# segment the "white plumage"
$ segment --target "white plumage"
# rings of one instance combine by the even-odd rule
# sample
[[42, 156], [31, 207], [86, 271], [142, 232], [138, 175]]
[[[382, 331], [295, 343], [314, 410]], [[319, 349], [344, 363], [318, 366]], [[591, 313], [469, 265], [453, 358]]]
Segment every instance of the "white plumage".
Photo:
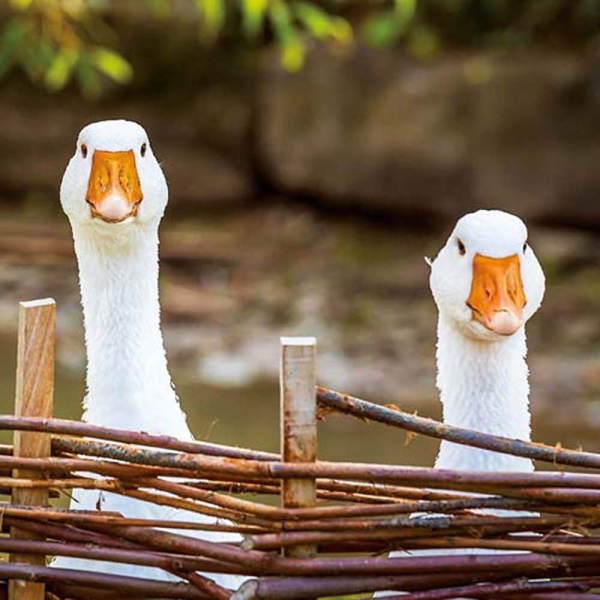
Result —
[[[530, 441], [529, 392], [525, 324], [541, 305], [545, 289], [544, 274], [532, 249], [527, 242], [527, 229], [519, 218], [504, 212], [482, 210], [462, 217], [431, 266], [430, 286], [438, 308], [437, 383], [443, 408], [443, 416], [446, 423], [507, 437]], [[487, 328], [474, 317], [474, 311], [467, 303], [473, 287], [473, 262], [476, 255], [497, 259], [518, 258], [524, 299], [520, 326], [510, 335], [501, 335]], [[533, 471], [530, 460], [458, 445], [442, 441], [436, 467], [452, 469]], [[500, 293], [496, 288], [497, 283], [492, 281], [489, 286], [491, 294]], [[466, 253], [460, 253], [459, 240]]]
[[[533, 251], [527, 242], [527, 228], [517, 216], [495, 210], [481, 210], [462, 217], [431, 265], [430, 286], [438, 309], [437, 380], [445, 423], [501, 436], [530, 441], [529, 391], [525, 324], [541, 305], [545, 289], [544, 274]], [[508, 471], [532, 472], [533, 466], [531, 460], [442, 441], [435, 464], [437, 468], [457, 470]], [[435, 555], [441, 552], [431, 550], [413, 553]], [[407, 556], [400, 551], [390, 556]], [[385, 596], [392, 592], [381, 592], [375, 596]], [[488, 553], [482, 549], [471, 553]]]
[[[153, 154], [145, 130], [136, 123], [125, 121], [103, 121], [86, 126], [80, 133], [76, 150], [67, 167], [61, 186], [61, 204], [71, 223], [79, 269], [87, 354], [87, 393], [84, 403], [84, 420], [98, 425], [169, 435], [185, 440], [193, 439], [169, 375], [161, 330], [158, 288], [158, 228], [168, 200], [168, 189], [162, 170]], [[74, 509], [95, 510], [100, 503], [104, 510], [120, 512], [127, 517], [214, 522], [211, 518], [112, 494], [88, 490], [77, 490], [71, 504]], [[175, 580], [161, 570], [68, 558], [57, 558], [53, 566]], [[225, 533], [201, 532], [195, 536], [214, 541], [238, 541], [240, 536]], [[237, 588], [244, 578], [225, 575], [209, 575], [212, 579], [229, 588]], [[136, 195], [137, 185], [142, 193]]]

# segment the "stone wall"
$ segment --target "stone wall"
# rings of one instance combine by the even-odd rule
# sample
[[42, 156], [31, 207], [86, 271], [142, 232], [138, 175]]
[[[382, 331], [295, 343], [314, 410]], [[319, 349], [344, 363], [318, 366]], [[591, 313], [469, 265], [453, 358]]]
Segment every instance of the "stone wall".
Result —
[[101, 102], [89, 104], [72, 91], [50, 96], [15, 78], [0, 87], [0, 195], [13, 201], [36, 194], [54, 198], [78, 130], [89, 121], [120, 116], [136, 119], [146, 126], [169, 179], [174, 207], [198, 204], [216, 208], [268, 201], [270, 197], [295, 198], [345, 210], [359, 209], [406, 219], [416, 216], [448, 219], [477, 207], [499, 207], [519, 213], [527, 219], [600, 227], [600, 79], [594, 58], [571, 55], [450, 55], [429, 64], [415, 63], [399, 52], [358, 50], [347, 56], [332, 56], [325, 50], [314, 52], [304, 70], [294, 75], [282, 71], [276, 59], [268, 54], [241, 56], [232, 51], [214, 54], [156, 50], [156, 58], [151, 64], [140, 57], [156, 42], [149, 34], [134, 60], [137, 76], [135, 84], [122, 90], [115, 89]]

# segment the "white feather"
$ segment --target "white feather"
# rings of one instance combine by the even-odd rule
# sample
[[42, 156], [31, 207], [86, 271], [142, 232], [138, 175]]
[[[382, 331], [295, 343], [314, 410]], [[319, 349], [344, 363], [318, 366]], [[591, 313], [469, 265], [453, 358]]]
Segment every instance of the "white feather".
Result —
[[[530, 418], [526, 336], [524, 324], [512, 336], [501, 336], [487, 330], [472, 318], [472, 312], [467, 303], [471, 288], [473, 257], [478, 254], [494, 258], [518, 255], [526, 304], [523, 310], [524, 323], [536, 312], [542, 301], [545, 289], [543, 272], [531, 248], [526, 246], [527, 228], [518, 217], [499, 211], [482, 210], [467, 215], [460, 219], [445, 245], [431, 264], [430, 286], [439, 311], [437, 353], [437, 383], [443, 408], [443, 419], [445, 423], [496, 435], [530, 441]], [[435, 467], [456, 470], [512, 471], [533, 472], [533, 463], [527, 459], [442, 441]], [[460, 549], [454, 553], [490, 553], [483, 550]], [[422, 555], [437, 555], [439, 551], [418, 551]], [[387, 596], [393, 592], [378, 592], [375, 597]], [[389, 556], [406, 556], [401, 552], [394, 552]], [[460, 252], [459, 239], [464, 250]], [[443, 554], [453, 553], [450, 549]]]
[[[78, 261], [88, 361], [87, 372], [87, 393], [84, 403], [84, 420], [98, 425], [173, 436], [185, 440], [193, 439], [170, 378], [160, 325], [160, 311], [158, 289], [158, 227], [167, 202], [168, 191], [164, 176], [149, 146], [145, 131], [137, 124], [125, 121], [108, 121], [92, 124], [81, 131], [75, 153], [66, 170], [61, 187], [61, 203], [71, 222]], [[92, 154], [95, 149], [115, 151], [133, 150], [144, 197], [136, 217], [122, 223], [107, 223], [91, 217], [85, 198]], [[128, 517], [155, 519], [183, 520], [214, 523], [214, 519], [109, 493], [90, 490], [75, 490], [71, 508], [94, 511], [100, 504], [103, 510], [119, 512]], [[52, 565], [58, 567], [171, 580], [176, 578], [158, 569], [60, 557]], [[213, 541], [239, 541], [240, 537], [234, 534], [211, 532], [192, 533], [176, 532]], [[232, 590], [244, 581], [240, 576], [210, 575], [212, 579]], [[88, 148], [85, 158], [79, 148], [83, 142]], [[145, 142], [148, 148], [143, 157], [139, 150]]]

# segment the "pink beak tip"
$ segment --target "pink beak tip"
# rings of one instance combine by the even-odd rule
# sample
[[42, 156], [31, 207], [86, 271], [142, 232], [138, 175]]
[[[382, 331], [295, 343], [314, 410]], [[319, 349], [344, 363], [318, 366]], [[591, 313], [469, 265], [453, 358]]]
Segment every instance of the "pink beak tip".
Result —
[[501, 335], [511, 335], [515, 333], [522, 324], [522, 319], [511, 311], [501, 310], [494, 313], [489, 322], [489, 328], [493, 331]]
[[99, 216], [111, 221], [118, 221], [124, 219], [130, 213], [130, 207], [124, 199], [117, 195], [111, 195], [104, 200], [98, 211]]

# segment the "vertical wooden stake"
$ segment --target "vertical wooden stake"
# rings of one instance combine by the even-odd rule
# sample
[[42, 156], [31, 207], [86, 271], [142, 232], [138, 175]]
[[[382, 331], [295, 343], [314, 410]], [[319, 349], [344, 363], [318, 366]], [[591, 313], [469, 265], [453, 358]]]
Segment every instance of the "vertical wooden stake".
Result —
[[[16, 384], [15, 415], [51, 418], [53, 414], [55, 327], [55, 301], [50, 298], [36, 301], [20, 303]], [[44, 433], [15, 431], [14, 436], [14, 455], [18, 457], [49, 457], [51, 450], [51, 436]], [[43, 600], [45, 596], [45, 585], [41, 583], [27, 582], [20, 580], [10, 580], [9, 585], [9, 600]], [[12, 493], [12, 503], [22, 505], [39, 506], [48, 504], [48, 489], [14, 489]], [[45, 566], [45, 556], [10, 554], [10, 562]], [[16, 539], [44, 539], [40, 536], [13, 528], [9, 534]], [[41, 473], [14, 469], [13, 476], [33, 479], [43, 477]]]
[[[315, 462], [317, 453], [316, 387], [316, 339], [312, 337], [283, 337], [281, 341], [282, 347], [280, 376], [281, 420], [281, 453], [283, 462]], [[282, 481], [282, 503], [284, 508], [300, 508], [314, 506], [316, 502], [316, 481], [312, 479], [287, 479]], [[316, 554], [316, 546], [295, 546], [285, 552], [292, 557], [310, 557]]]

